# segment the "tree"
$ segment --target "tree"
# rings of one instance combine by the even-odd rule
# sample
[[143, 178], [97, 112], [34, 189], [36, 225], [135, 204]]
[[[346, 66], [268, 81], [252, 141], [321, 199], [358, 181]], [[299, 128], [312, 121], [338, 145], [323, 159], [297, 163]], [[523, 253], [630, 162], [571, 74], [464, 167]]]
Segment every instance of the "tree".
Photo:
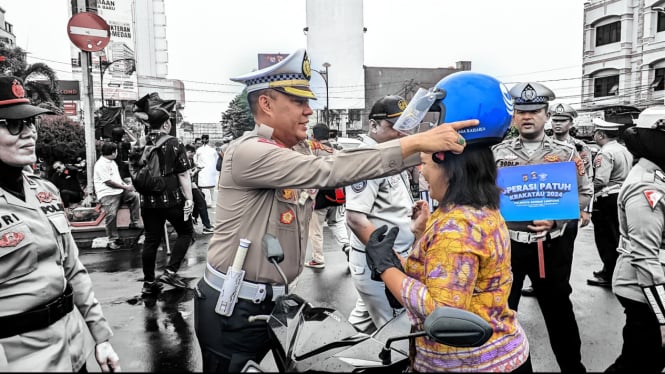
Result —
[[61, 161], [64, 163], [75, 163], [79, 157], [85, 160], [86, 156], [85, 133], [84, 127], [78, 123], [63, 115], [48, 115], [42, 117], [41, 125], [39, 130], [36, 151], [37, 157], [44, 163], [50, 167], [54, 161]]
[[13, 47], [0, 42], [0, 72], [3, 74], [16, 76], [23, 80], [27, 98], [29, 98], [32, 104], [41, 107], [49, 109], [58, 114], [63, 114], [63, 105], [62, 100], [57, 91], [57, 77], [55, 71], [47, 65], [43, 63], [28, 64], [26, 58], [26, 52], [19, 47]]
[[222, 113], [222, 119], [221, 123], [223, 128], [223, 138], [235, 139], [241, 136], [244, 132], [253, 130], [255, 126], [254, 119], [248, 104], [246, 90], [244, 90], [229, 103], [228, 109]]

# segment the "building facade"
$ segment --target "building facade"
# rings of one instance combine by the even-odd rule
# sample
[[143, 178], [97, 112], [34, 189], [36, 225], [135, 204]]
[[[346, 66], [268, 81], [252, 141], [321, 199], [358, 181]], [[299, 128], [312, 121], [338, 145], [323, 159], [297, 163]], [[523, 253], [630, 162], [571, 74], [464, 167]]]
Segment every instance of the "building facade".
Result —
[[619, 106], [632, 106], [642, 109], [651, 105], [665, 103], [665, 0], [591, 0], [584, 3], [584, 46], [581, 103], [582, 110], [591, 110], [596, 107]]
[[11, 47], [16, 47], [16, 38], [13, 32], [13, 25], [5, 20], [5, 10], [2, 8], [0, 8], [0, 42], [1, 42]]

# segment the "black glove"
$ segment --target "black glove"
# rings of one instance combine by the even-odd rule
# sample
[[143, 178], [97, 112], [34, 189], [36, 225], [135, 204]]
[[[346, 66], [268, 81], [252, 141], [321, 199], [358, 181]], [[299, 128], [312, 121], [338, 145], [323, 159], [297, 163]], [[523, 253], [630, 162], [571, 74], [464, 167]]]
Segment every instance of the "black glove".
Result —
[[393, 226], [386, 235], [387, 226], [383, 225], [375, 230], [370, 236], [369, 240], [366, 246], [366, 260], [371, 272], [371, 279], [377, 281], [381, 281], [380, 274], [389, 268], [395, 267], [403, 271], [400, 261], [393, 248], [399, 229]]

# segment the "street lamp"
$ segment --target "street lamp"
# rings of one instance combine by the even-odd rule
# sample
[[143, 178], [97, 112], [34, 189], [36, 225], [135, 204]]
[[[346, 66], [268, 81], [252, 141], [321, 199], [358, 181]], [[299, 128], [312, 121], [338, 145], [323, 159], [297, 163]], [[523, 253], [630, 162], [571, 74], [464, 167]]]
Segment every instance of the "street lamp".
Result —
[[127, 61], [132, 61], [131, 67], [127, 73], [131, 73], [131, 72], [135, 71], [135, 59], [131, 58], [126, 58], [115, 60], [109, 63], [104, 64], [102, 60], [102, 56], [100, 54], [99, 58], [100, 72], [100, 81], [101, 103], [101, 107], [104, 107], [105, 102], [104, 99], [104, 95], [103, 80], [104, 74], [109, 67], [114, 64], [118, 62]]

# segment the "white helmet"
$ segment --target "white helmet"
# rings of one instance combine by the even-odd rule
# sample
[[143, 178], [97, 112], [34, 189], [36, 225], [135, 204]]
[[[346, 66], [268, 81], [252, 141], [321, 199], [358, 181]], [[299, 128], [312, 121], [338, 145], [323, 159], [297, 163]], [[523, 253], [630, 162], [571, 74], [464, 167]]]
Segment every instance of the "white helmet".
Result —
[[665, 129], [665, 105], [659, 105], [650, 107], [644, 110], [640, 113], [638, 118], [633, 120], [637, 128], [654, 129]]

